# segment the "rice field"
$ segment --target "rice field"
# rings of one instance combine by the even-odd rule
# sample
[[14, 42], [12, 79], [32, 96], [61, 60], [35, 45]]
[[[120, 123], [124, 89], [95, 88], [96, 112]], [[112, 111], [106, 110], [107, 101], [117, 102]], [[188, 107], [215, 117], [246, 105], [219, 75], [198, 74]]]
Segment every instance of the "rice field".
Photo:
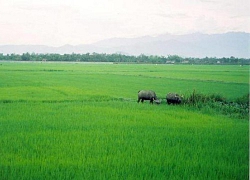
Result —
[[3, 62], [0, 66], [0, 179], [249, 179], [249, 120], [233, 118], [226, 115], [210, 112], [205, 113], [197, 110], [192, 110], [182, 106], [167, 105], [164, 101], [159, 105], [150, 105], [147, 101], [142, 104], [137, 104], [137, 92], [141, 89], [153, 89], [159, 98], [165, 98], [166, 93], [175, 92], [186, 95], [195, 90], [207, 94], [218, 93], [231, 100], [238, 98], [249, 92], [249, 66], [207, 66], [149, 65], [58, 63], [11, 63]]

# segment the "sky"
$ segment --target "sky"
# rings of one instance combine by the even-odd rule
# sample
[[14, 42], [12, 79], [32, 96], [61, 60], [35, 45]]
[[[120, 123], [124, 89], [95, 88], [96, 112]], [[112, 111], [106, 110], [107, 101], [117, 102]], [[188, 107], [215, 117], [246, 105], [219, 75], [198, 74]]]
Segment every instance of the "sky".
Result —
[[210, 34], [232, 32], [250, 32], [250, 0], [31, 0], [0, 0], [0, 45], [12, 44], [19, 45], [38, 45], [61, 46], [67, 44], [73, 45], [88, 44], [102, 40], [112, 38], [131, 38], [143, 36], [155, 36], [168, 33], [173, 34], [187, 34], [196, 32]]

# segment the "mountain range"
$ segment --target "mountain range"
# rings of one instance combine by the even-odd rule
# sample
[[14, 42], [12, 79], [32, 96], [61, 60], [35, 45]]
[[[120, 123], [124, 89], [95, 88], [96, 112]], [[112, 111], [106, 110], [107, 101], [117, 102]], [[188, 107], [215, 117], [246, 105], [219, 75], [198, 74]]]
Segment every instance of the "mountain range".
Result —
[[177, 55], [184, 57], [196, 57], [200, 58], [209, 57], [230, 57], [232, 56], [240, 58], [250, 58], [250, 33], [240, 32], [228, 32], [230, 33], [218, 34], [204, 34], [198, 33], [182, 35], [177, 35], [165, 34], [153, 37], [151, 36], [146, 36], [134, 38], [113, 38], [100, 41], [90, 44], [74, 45], [66, 45], [58, 47], [55, 47], [43, 45], [0, 45], [0, 53], [7, 54], [20, 54], [28, 52], [31, 53], [52, 53], [65, 54], [78, 53], [82, 54], [89, 53], [119, 53], [127, 55], [138, 55], [142, 54], [149, 55], [156, 55], [160, 56]]

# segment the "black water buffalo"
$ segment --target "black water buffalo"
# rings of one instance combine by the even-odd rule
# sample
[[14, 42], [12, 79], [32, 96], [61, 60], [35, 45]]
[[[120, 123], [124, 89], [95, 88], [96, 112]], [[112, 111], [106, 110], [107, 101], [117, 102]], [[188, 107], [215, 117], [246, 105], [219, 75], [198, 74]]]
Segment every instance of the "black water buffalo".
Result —
[[148, 90], [142, 90], [138, 91], [138, 102], [137, 100], [138, 104], [141, 100], [142, 104], [144, 100], [150, 100], [150, 103], [153, 104], [153, 103], [157, 98], [156, 93], [154, 91]]
[[167, 103], [170, 104], [180, 104], [181, 102], [181, 98], [178, 94], [174, 93], [168, 93], [166, 96]]

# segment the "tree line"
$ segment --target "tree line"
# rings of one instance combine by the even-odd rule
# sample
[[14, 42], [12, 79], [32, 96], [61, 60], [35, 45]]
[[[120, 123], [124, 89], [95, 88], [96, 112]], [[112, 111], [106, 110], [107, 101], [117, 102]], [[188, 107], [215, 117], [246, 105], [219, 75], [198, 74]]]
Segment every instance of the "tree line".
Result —
[[214, 57], [196, 58], [188, 57], [190, 58], [184, 58], [177, 55], [168, 55], [166, 58], [165, 56], [147, 55], [142, 54], [138, 56], [120, 54], [116, 53], [114, 54], [98, 53], [94, 53], [78, 54], [74, 53], [70, 54], [44, 54], [28, 53], [29, 52], [21, 54], [6, 54], [0, 53], [0, 60], [15, 61], [60, 61], [83, 62], [102, 62], [125, 63], [137, 63], [160, 64], [221, 64], [250, 65], [250, 59], [243, 58], [229, 57], [218, 58]]

